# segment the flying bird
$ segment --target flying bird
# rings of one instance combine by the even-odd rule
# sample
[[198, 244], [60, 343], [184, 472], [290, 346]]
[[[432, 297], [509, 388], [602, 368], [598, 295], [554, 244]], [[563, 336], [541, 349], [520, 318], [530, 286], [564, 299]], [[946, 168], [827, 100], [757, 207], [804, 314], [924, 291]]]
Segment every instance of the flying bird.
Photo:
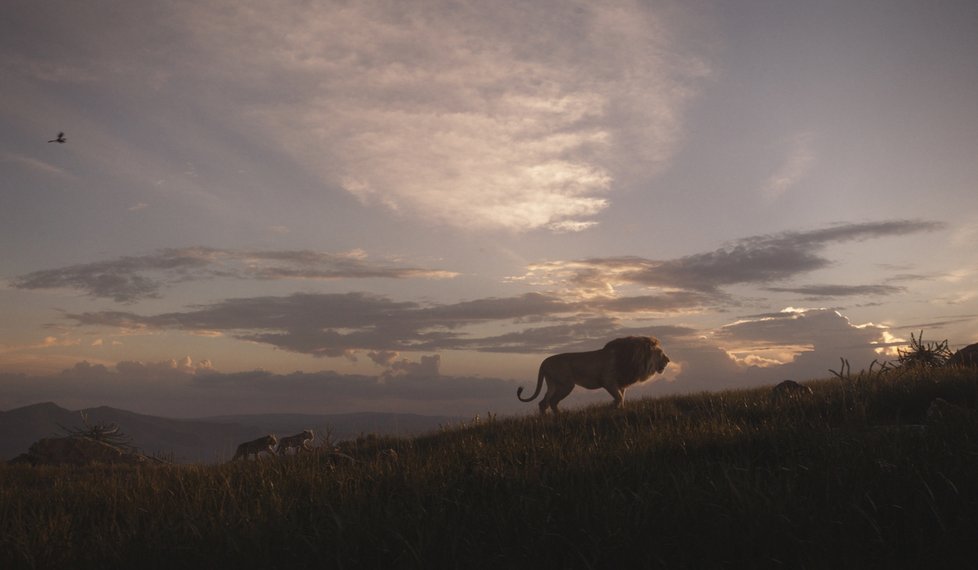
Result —
[[54, 139], [47, 141], [49, 143], [55, 142], [60, 143], [65, 143], [66, 139], [64, 135], [64, 132], [59, 132], [57, 137]]

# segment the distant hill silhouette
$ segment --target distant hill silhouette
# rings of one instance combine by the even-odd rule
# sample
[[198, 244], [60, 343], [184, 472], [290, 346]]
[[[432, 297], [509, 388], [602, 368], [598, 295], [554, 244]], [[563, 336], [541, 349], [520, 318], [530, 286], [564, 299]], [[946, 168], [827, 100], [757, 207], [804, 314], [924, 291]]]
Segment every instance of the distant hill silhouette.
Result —
[[117, 424], [123, 432], [131, 437], [135, 446], [145, 454], [172, 457], [174, 461], [186, 463], [198, 462], [213, 463], [229, 460], [237, 445], [265, 434], [289, 435], [312, 428], [317, 434], [316, 446], [321, 443], [320, 437], [329, 429], [334, 441], [354, 438], [361, 434], [396, 435], [414, 435], [434, 430], [442, 425], [458, 422], [459, 418], [408, 414], [360, 413], [325, 415], [289, 414], [236, 415], [186, 420], [157, 417], [104, 406], [75, 411], [65, 409], [51, 402], [46, 402], [0, 412], [0, 460], [9, 460], [27, 451], [31, 444], [42, 438], [64, 435], [61, 425], [67, 428], [83, 427], [81, 412], [86, 414], [90, 424]]

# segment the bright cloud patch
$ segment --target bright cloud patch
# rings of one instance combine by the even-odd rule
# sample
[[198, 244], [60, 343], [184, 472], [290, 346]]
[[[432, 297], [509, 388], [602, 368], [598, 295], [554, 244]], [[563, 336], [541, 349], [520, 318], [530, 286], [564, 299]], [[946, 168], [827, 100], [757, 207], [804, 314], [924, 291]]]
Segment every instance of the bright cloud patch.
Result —
[[[531, 2], [317, 3], [290, 9], [281, 5], [210, 2], [187, 15], [198, 47], [211, 57], [208, 72], [217, 69], [235, 81], [240, 111], [294, 159], [329, 183], [341, 186], [362, 201], [454, 226], [526, 230], [546, 227], [558, 231], [578, 231], [593, 225], [593, 217], [605, 208], [613, 180], [639, 172], [646, 177], [662, 167], [676, 149], [681, 129], [681, 111], [693, 91], [690, 82], [706, 73], [704, 63], [678, 53], [675, 33], [644, 5], [626, 0], [608, 3]], [[288, 88], [290, 103], [269, 104], [267, 95]]]
[[835, 355], [859, 353], [863, 359], [873, 354], [877, 344], [886, 339], [886, 327], [869, 323], [855, 325], [836, 310], [822, 308], [814, 309], [801, 309], [789, 307], [779, 312], [749, 316], [718, 329], [714, 334], [715, 338], [724, 345], [727, 352], [739, 362], [762, 367], [790, 362], [807, 353], [818, 353], [820, 359], [826, 354]]

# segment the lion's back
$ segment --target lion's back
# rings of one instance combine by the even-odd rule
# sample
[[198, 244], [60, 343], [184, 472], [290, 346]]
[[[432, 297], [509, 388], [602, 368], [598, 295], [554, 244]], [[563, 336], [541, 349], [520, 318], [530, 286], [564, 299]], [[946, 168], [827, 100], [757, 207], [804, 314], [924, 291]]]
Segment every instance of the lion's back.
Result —
[[541, 371], [545, 374], [561, 374], [573, 372], [579, 374], [602, 373], [609, 360], [610, 353], [603, 349], [594, 351], [562, 353], [547, 357], [541, 364]]

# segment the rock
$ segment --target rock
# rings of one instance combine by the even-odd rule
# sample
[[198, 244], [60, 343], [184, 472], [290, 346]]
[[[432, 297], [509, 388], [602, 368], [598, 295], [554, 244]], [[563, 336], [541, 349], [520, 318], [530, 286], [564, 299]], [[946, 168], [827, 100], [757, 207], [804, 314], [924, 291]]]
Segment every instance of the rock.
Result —
[[785, 380], [772, 388], [771, 393], [772, 399], [793, 398], [812, 394], [812, 390], [810, 388], [792, 380]]
[[978, 343], [975, 343], [962, 348], [953, 354], [950, 358], [947, 363], [950, 366], [978, 367]]

